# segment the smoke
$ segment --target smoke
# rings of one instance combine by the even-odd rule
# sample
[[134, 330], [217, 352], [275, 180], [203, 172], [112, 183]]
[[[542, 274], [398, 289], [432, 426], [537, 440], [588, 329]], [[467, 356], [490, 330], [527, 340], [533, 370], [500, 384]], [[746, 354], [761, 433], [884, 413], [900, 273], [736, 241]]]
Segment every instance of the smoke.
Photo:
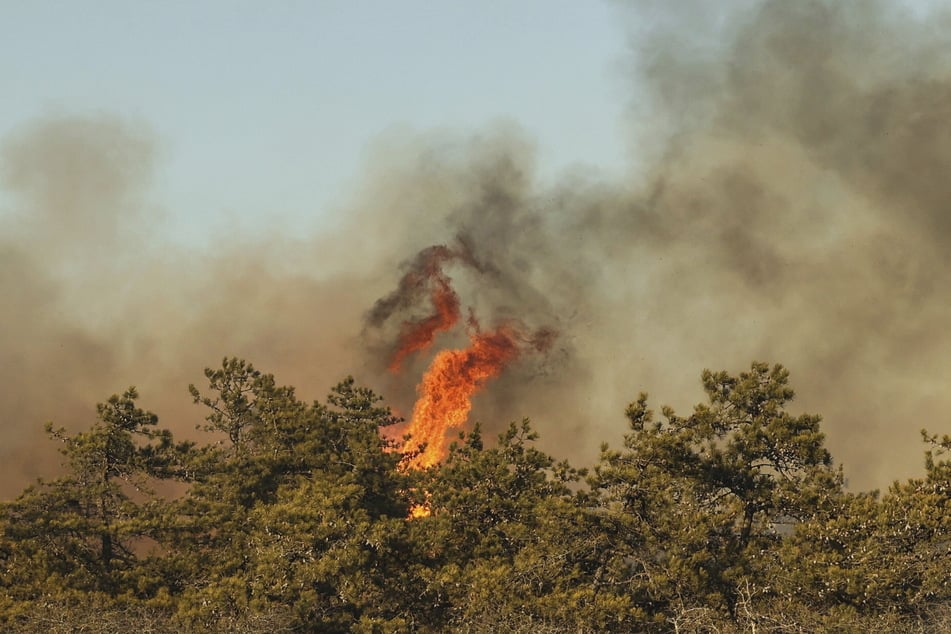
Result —
[[[753, 358], [787, 364], [798, 395], [793, 408], [822, 414], [831, 449], [855, 488], [878, 487], [920, 471], [919, 427], [946, 428], [951, 349], [948, 272], [951, 235], [951, 72], [948, 14], [918, 15], [896, 2], [772, 2], [642, 4], [621, 13], [630, 21], [632, 51], [622, 79], [632, 87], [629, 120], [619, 125], [636, 157], [626, 178], [611, 182], [579, 170], [545, 183], [536, 172], [533, 143], [512, 124], [499, 123], [474, 136], [393, 132], [375, 141], [362, 183], [333, 236], [219, 235], [203, 254], [157, 241], [162, 215], [149, 201], [160, 146], [146, 127], [109, 116], [53, 118], [28, 123], [1, 145], [0, 180], [8, 207], [0, 215], [0, 420], [6, 440], [0, 448], [1, 494], [11, 495], [57, 460], [38, 432], [46, 418], [75, 428], [92, 421], [94, 403], [134, 383], [165, 425], [187, 436], [203, 414], [191, 404], [184, 387], [224, 355], [242, 356], [314, 399], [348, 372], [382, 392], [405, 415], [413, 407], [414, 387], [432, 355], [407, 356], [399, 376], [386, 371], [403, 323], [427, 316], [413, 311], [434, 289], [399, 286], [441, 244], [449, 255], [439, 262], [465, 310], [485, 325], [516, 321], [530, 331], [557, 333], [544, 354], [522, 355], [475, 399], [473, 414], [493, 430], [516, 418], [532, 416], [548, 452], [589, 464], [602, 441], [616, 442], [624, 431], [623, 408], [642, 388], [683, 411], [702, 398], [698, 381], [701, 368], [743, 370]], [[464, 331], [435, 329], [433, 351], [466, 343]]]
[[409, 187], [456, 192], [444, 221], [446, 235], [461, 236], [477, 260], [491, 263], [498, 274], [493, 284], [474, 284], [459, 296], [497, 319], [513, 316], [538, 325], [550, 323], [560, 335], [550, 356], [513, 367], [487, 391], [477, 411], [486, 421], [533, 415], [553, 453], [594, 456], [596, 443], [619, 436], [618, 405], [648, 387], [656, 403], [671, 402], [682, 410], [701, 399], [696, 381], [700, 368], [743, 370], [753, 358], [789, 365], [799, 396], [794, 407], [824, 413], [830, 446], [856, 488], [880, 486], [920, 470], [919, 428], [945, 426], [943, 384], [948, 379], [947, 290], [949, 224], [947, 173], [951, 154], [947, 15], [917, 16], [896, 3], [776, 2], [639, 4], [631, 16], [634, 62], [628, 70], [636, 91], [628, 124], [638, 165], [624, 182], [606, 183], [584, 174], [569, 174], [552, 186], [535, 180], [530, 145], [510, 131], [475, 139], [461, 156], [441, 154], [421, 163]]
[[791, 367], [802, 407], [823, 413], [832, 448], [855, 486], [882, 486], [894, 477], [917, 471], [917, 431], [921, 426], [945, 427], [943, 387], [949, 378], [946, 287], [951, 219], [947, 203], [951, 187], [942, 176], [951, 166], [951, 83], [946, 14], [917, 17], [900, 4], [879, 2], [772, 2], [740, 10], [721, 22], [705, 17], [716, 43], [694, 48], [684, 44], [695, 36], [682, 30], [658, 31], [646, 43], [644, 74], [652, 88], [653, 111], [672, 113], [661, 155], [649, 175], [649, 193], [632, 216], [643, 239], [637, 247], [664, 259], [651, 269], [651, 292], [647, 310], [668, 315], [685, 342], [676, 358], [701, 360], [704, 366], [741, 368], [744, 357], [779, 360]]
[[0, 421], [5, 439], [0, 448], [0, 495], [11, 497], [36, 477], [55, 474], [60, 457], [41, 431], [46, 420], [78, 431], [95, 421], [95, 403], [134, 384], [141, 390], [143, 406], [160, 413], [161, 423], [188, 438], [205, 415], [188, 401], [187, 383], [202, 383], [201, 369], [231, 355], [240, 356], [302, 388], [303, 398], [322, 398], [329, 387], [348, 373], [359, 374], [362, 351], [354, 326], [378, 293], [358, 265], [342, 272], [334, 267], [344, 248], [324, 239], [255, 238], [228, 234], [217, 236], [209, 253], [192, 252], [153, 237], [162, 230], [163, 215], [148, 199], [158, 148], [150, 129], [110, 115], [45, 118], [25, 124], [1, 146], [0, 175], [6, 207], [0, 211]]

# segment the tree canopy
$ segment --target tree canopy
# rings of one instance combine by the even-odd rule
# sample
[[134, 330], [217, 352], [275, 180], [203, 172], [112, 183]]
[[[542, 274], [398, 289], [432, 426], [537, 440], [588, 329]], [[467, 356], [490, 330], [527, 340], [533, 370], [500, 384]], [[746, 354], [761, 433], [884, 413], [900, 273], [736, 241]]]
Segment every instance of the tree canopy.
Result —
[[540, 451], [535, 444], [538, 434], [528, 420], [512, 424], [496, 439], [485, 440], [479, 426], [458, 438], [444, 462], [428, 469], [409, 469], [399, 447], [380, 431], [399, 422], [378, 395], [347, 377], [321, 402], [307, 403], [244, 360], [232, 358], [205, 372], [207, 387], [188, 386], [194, 402], [204, 410], [205, 442], [178, 442], [153, 413], [140, 408], [135, 387], [106, 399], [89, 428], [77, 433], [46, 426], [63, 455], [63, 475], [39, 481], [0, 507], [0, 628], [6, 631], [101, 631], [364, 632], [557, 632], [938, 631], [951, 625], [951, 437], [925, 432], [924, 475], [879, 492], [850, 492], [825, 445], [820, 416], [789, 412], [794, 393], [785, 367], [758, 363], [738, 374], [705, 370], [700, 377], [707, 399], [684, 416], [664, 406], [656, 416], [643, 393], [626, 409], [627, 432], [620, 447], [603, 446], [598, 462], [584, 470]]

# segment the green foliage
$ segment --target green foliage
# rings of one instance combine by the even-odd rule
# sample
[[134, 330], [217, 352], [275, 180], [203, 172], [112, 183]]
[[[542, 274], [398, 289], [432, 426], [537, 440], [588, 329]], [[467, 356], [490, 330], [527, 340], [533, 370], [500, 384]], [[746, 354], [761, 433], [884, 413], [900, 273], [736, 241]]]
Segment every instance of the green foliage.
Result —
[[430, 620], [457, 632], [467, 628], [544, 630], [557, 631], [624, 631], [632, 610], [629, 600], [612, 593], [602, 593], [594, 582], [596, 555], [603, 542], [585, 505], [585, 497], [572, 491], [583, 473], [555, 460], [531, 445], [537, 437], [527, 420], [510, 426], [492, 449], [485, 449], [478, 427], [459, 444], [453, 446], [445, 464], [431, 471], [424, 485], [429, 492], [430, 516], [411, 522], [416, 542], [422, 546], [421, 563], [425, 565], [429, 598], [436, 609]]
[[800, 524], [792, 537], [783, 544], [782, 555], [787, 573], [782, 576], [784, 590], [822, 611], [845, 605], [856, 613], [867, 615], [896, 614], [920, 618], [938, 606], [951, 604], [951, 474], [948, 461], [937, 460], [949, 449], [949, 437], [940, 438], [923, 433], [924, 438], [932, 447], [926, 454], [927, 477], [894, 484], [884, 496], [873, 494], [844, 495], [839, 500], [835, 513]]
[[[792, 415], [786, 410], [794, 395], [785, 368], [758, 363], [739, 375], [704, 370], [701, 379], [708, 400], [683, 417], [665, 406], [656, 418], [644, 394], [627, 409], [628, 431], [620, 448], [605, 447], [590, 475], [535, 448], [537, 434], [527, 420], [511, 425], [493, 444], [484, 442], [479, 427], [453, 444], [446, 462], [424, 471], [404, 471], [398, 450], [379, 430], [397, 422], [378, 396], [347, 377], [323, 402], [301, 403], [294, 391], [240, 359], [225, 359], [220, 368], [206, 370], [207, 389], [189, 388], [194, 401], [205, 409], [206, 443], [177, 443], [154, 415], [138, 407], [134, 388], [97, 406], [97, 421], [77, 435], [47, 426], [65, 458], [62, 477], [28, 487], [17, 499], [0, 505], [0, 630], [18, 632], [103, 631], [204, 632], [556, 632], [945, 631], [951, 622], [951, 437], [922, 433], [927, 446], [924, 477], [894, 484], [884, 495], [847, 492], [825, 446], [818, 415]], [[411, 518], [409, 511], [423, 504], [429, 515]], [[156, 495], [156, 490], [181, 491], [169, 500]]]
[[[51, 482], [41, 482], [25, 490], [18, 499], [5, 506], [4, 537], [11, 545], [7, 571], [16, 575], [16, 597], [23, 599], [37, 596], [55, 589], [99, 593], [112, 597], [125, 593], [141, 596], [146, 589], [137, 584], [136, 575], [142, 562], [135, 550], [161, 530], [152, 505], [142, 501], [149, 493], [150, 458], [171, 441], [169, 435], [155, 430], [158, 417], [135, 406], [138, 395], [133, 387], [120, 396], [116, 394], [97, 406], [98, 419], [89, 430], [73, 435], [47, 424], [48, 435], [62, 444], [66, 475]], [[159, 438], [159, 445], [150, 444]]]
[[399, 593], [385, 593], [382, 587], [400, 576], [394, 565], [404, 547], [402, 535], [409, 505], [404, 492], [409, 486], [409, 478], [397, 469], [400, 457], [378, 431], [397, 421], [376, 395], [349, 378], [334, 387], [325, 404], [298, 402], [292, 388], [277, 386], [273, 376], [261, 373], [243, 361], [225, 358], [221, 369], [205, 371], [213, 396], [204, 396], [193, 386], [189, 387], [194, 399], [209, 409], [205, 430], [224, 434], [224, 442], [195, 453], [192, 471], [198, 475], [187, 496], [174, 504], [179, 525], [174, 540], [176, 554], [189, 574], [179, 613], [187, 624], [212, 627], [245, 612], [268, 612], [275, 606], [291, 606], [294, 622], [328, 632], [364, 627], [399, 627]]
[[734, 377], [724, 372], [703, 371], [702, 382], [710, 403], [697, 405], [689, 417], [681, 417], [668, 407], [662, 409], [663, 420], [656, 420], [644, 394], [626, 410], [631, 426], [621, 451], [606, 448], [590, 482], [605, 515], [621, 538], [614, 541], [612, 571], [658, 619], [671, 623], [676, 615], [699, 609], [722, 610], [735, 620], [740, 599], [739, 588], [748, 582], [765, 588], [774, 562], [772, 556], [784, 525], [831, 511], [841, 489], [841, 476], [831, 468], [831, 457], [825, 449], [817, 415], [791, 416], [784, 407], [793, 397], [785, 368], [754, 362], [750, 371]]

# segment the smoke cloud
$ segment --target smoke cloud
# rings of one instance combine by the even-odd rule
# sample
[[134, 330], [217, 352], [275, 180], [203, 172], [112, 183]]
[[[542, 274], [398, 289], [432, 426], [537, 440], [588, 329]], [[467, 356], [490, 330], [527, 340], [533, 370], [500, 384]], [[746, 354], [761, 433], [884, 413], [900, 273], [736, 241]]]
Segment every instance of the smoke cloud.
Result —
[[185, 386], [225, 355], [242, 356], [313, 399], [349, 372], [380, 391], [405, 416], [412, 408], [415, 385], [436, 349], [466, 342], [464, 329], [437, 332], [432, 352], [405, 358], [399, 375], [386, 371], [403, 323], [427, 317], [414, 303], [432, 290], [411, 285], [413, 272], [437, 254], [464, 310], [486, 325], [514, 320], [528, 330], [556, 333], [545, 353], [522, 356], [475, 398], [474, 415], [492, 431], [517, 418], [532, 416], [547, 451], [583, 464], [592, 462], [602, 441], [617, 442], [624, 431], [623, 407], [642, 389], [683, 411], [702, 398], [698, 379], [701, 368], [744, 370], [753, 358], [787, 364], [798, 396], [793, 409], [822, 413], [830, 447], [855, 489], [878, 487], [920, 471], [919, 427], [947, 431], [951, 301], [947, 281], [951, 255], [951, 66], [949, 14], [915, 14], [896, 2], [771, 1], [732, 4], [642, 3], [628, 12], [633, 52], [622, 79], [631, 85], [630, 117], [618, 130], [630, 136], [633, 160], [627, 178], [612, 183], [586, 171], [563, 173], [556, 183], [543, 182], [535, 170], [533, 142], [511, 124], [499, 123], [476, 135], [391, 133], [377, 140], [341, 227], [331, 236], [218, 236], [203, 254], [157, 240], [163, 218], [149, 201], [159, 144], [148, 128], [110, 116], [49, 118], [26, 123], [0, 146], [0, 183], [8, 206], [0, 215], [0, 419], [5, 441], [0, 448], [0, 494], [10, 496], [58, 461], [40, 430], [45, 419], [76, 428], [92, 421], [95, 403], [134, 383], [165, 426], [188, 436], [204, 414], [190, 403]]

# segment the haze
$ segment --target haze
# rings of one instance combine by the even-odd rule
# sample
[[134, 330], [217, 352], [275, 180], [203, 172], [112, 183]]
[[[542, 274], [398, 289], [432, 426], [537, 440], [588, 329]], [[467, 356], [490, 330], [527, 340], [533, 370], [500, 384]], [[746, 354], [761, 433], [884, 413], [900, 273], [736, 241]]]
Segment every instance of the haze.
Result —
[[2, 492], [9, 496], [57, 463], [56, 451], [41, 433], [43, 420], [74, 427], [91, 423], [94, 403], [134, 383], [165, 425], [187, 436], [200, 420], [184, 388], [227, 354], [243, 357], [314, 398], [350, 372], [406, 413], [425, 358], [394, 378], [382, 353], [399, 323], [372, 329], [364, 322], [375, 301], [391, 292], [415, 254], [432, 244], [464, 244], [494, 275], [454, 271], [461, 299], [484, 322], [510, 317], [560, 333], [551, 353], [513, 366], [478, 397], [475, 412], [491, 431], [526, 415], [534, 420], [546, 449], [581, 465], [592, 462], [601, 441], [616, 442], [624, 430], [623, 407], [643, 389], [683, 411], [700, 399], [701, 368], [743, 370], [754, 359], [787, 364], [799, 396], [793, 407], [824, 414], [830, 448], [855, 488], [880, 487], [921, 470], [920, 427], [947, 433], [949, 338], [947, 172], [951, 162], [948, 14], [893, 2], [770, 2], [703, 3], [613, 5], [565, 3], [483, 4], [436, 11], [424, 4], [282, 3], [275, 5], [97, 3], [95, 11], [57, 2], [2, 5], [0, 75], [5, 81], [0, 110], [0, 403]]

